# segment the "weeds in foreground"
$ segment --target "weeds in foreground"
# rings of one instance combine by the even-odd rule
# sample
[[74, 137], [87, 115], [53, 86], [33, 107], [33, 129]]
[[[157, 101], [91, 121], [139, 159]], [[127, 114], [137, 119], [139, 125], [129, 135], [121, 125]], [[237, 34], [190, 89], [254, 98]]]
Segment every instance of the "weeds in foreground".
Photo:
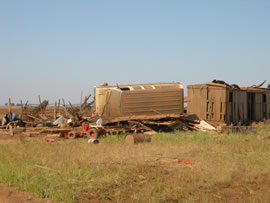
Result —
[[[214, 133], [192, 132], [177, 132], [170, 134], [165, 133], [154, 135], [151, 143], [129, 146], [123, 144], [124, 140], [121, 136], [110, 136], [102, 139], [99, 145], [88, 144], [86, 139], [67, 140], [56, 143], [36, 143], [31, 141], [19, 144], [0, 145], [0, 182], [4, 184], [17, 187], [22, 190], [31, 192], [37, 197], [66, 202], [86, 202], [103, 201], [130, 202], [175, 202], [179, 201], [196, 202], [231, 201], [245, 201], [264, 202], [270, 199], [270, 152], [269, 125], [260, 125], [255, 133], [244, 135], [233, 134], [223, 135]], [[161, 158], [193, 160], [193, 165], [183, 165], [172, 162], [160, 162]]]

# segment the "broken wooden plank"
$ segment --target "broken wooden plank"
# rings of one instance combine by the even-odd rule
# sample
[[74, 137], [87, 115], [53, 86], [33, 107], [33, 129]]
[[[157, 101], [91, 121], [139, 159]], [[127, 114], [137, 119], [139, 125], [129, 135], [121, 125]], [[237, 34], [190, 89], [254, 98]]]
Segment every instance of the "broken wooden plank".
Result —
[[178, 123], [178, 121], [163, 121], [165, 122], [157, 121], [153, 121], [146, 120], [142, 121], [142, 123], [151, 125], [164, 126], [172, 126]]
[[123, 121], [138, 120], [158, 120], [168, 118], [172, 119], [173, 118], [180, 118], [184, 115], [178, 114], [161, 114], [159, 115], [136, 115], [130, 116], [118, 117], [114, 119], [112, 119], [108, 121], [104, 121], [104, 123], [114, 123]]
[[156, 132], [156, 131], [149, 127], [145, 125], [140, 122], [136, 121], [127, 121], [132, 124], [136, 124], [142, 127], [146, 130], [152, 131]]
[[8, 108], [9, 118], [9, 122], [13, 121], [12, 120], [11, 109], [11, 100], [9, 97], [8, 104]]
[[43, 120], [37, 117], [31, 115], [27, 115], [28, 117], [33, 119], [36, 120], [41, 121], [42, 123]]

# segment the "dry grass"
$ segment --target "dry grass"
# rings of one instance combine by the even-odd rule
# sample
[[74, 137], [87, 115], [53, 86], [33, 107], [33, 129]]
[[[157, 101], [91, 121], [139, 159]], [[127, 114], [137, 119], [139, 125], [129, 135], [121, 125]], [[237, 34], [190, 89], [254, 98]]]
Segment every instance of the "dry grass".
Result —
[[[121, 202], [234, 202], [265, 202], [270, 201], [270, 142], [269, 135], [270, 125], [260, 125], [256, 133], [247, 135], [224, 135], [205, 133], [189, 133], [177, 132], [173, 134], [159, 134], [152, 137], [152, 143], [128, 146], [123, 144], [123, 137], [107, 137], [98, 145], [87, 144], [87, 139], [70, 140], [49, 144], [25, 139], [24, 143], [5, 145], [0, 145], [0, 182], [31, 192], [37, 196], [63, 202], [102, 202], [106, 201]], [[190, 165], [180, 164], [173, 160], [177, 159], [192, 160], [194, 164]]]

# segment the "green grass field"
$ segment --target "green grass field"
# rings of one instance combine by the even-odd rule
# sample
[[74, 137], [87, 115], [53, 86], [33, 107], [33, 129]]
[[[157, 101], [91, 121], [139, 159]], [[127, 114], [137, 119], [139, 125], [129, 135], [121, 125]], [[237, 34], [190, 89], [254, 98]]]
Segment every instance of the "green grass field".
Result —
[[[152, 136], [152, 143], [133, 145], [123, 145], [124, 137], [112, 136], [102, 139], [99, 145], [88, 144], [86, 139], [66, 140], [54, 143], [43, 143], [25, 139], [15, 144], [0, 145], [0, 183], [16, 187], [21, 190], [31, 192], [34, 196], [60, 202], [103, 202], [107, 201], [118, 202], [253, 202], [270, 202], [270, 125], [259, 125], [255, 133], [246, 135], [193, 132], [177, 132], [170, 134], [159, 134]], [[174, 160], [191, 160], [193, 164], [181, 164]]]

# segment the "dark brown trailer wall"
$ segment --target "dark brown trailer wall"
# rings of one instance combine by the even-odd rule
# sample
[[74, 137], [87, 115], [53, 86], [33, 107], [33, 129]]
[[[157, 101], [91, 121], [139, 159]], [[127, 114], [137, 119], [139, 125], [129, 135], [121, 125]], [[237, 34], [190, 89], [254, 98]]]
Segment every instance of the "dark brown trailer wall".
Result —
[[247, 95], [247, 102], [248, 116], [249, 120], [253, 121], [257, 121], [257, 122], [265, 119], [269, 119], [270, 117], [270, 93], [269, 89], [259, 88], [242, 88], [242, 90], [246, 91]]
[[270, 92], [269, 90], [266, 94], [266, 115], [267, 113], [266, 119], [270, 119]]
[[187, 87], [188, 91], [188, 100], [187, 108], [188, 114], [195, 114], [201, 119], [214, 122], [221, 123], [232, 124], [244, 123], [248, 120], [247, 115], [246, 92], [239, 89], [233, 88], [224, 84], [208, 83], [204, 84], [196, 85], [191, 85]]
[[228, 124], [243, 124], [247, 122], [248, 121], [247, 108], [247, 101], [246, 103], [247, 97], [247, 93], [238, 89], [234, 89], [230, 88], [226, 90], [226, 107], [225, 122]]
[[257, 92], [256, 94], [255, 92], [255, 121], [258, 121], [256, 122], [260, 121], [264, 119], [264, 114], [263, 105], [264, 107], [263, 100], [263, 95], [265, 94], [261, 93]]
[[206, 118], [208, 120], [216, 121], [220, 122], [224, 122], [225, 117], [226, 103], [226, 88], [224, 87], [208, 85], [207, 88], [207, 97]]
[[196, 114], [200, 119], [212, 121], [223, 122], [225, 121], [226, 103], [226, 87], [218, 85], [213, 84], [204, 84], [200, 85], [191, 85], [187, 87], [188, 89], [188, 103], [187, 108], [188, 114]]
[[206, 86], [202, 85], [189, 85], [188, 87], [187, 85], [188, 93], [187, 106], [187, 110], [188, 114], [195, 114], [201, 119], [206, 119], [206, 115], [207, 97], [207, 90]]

